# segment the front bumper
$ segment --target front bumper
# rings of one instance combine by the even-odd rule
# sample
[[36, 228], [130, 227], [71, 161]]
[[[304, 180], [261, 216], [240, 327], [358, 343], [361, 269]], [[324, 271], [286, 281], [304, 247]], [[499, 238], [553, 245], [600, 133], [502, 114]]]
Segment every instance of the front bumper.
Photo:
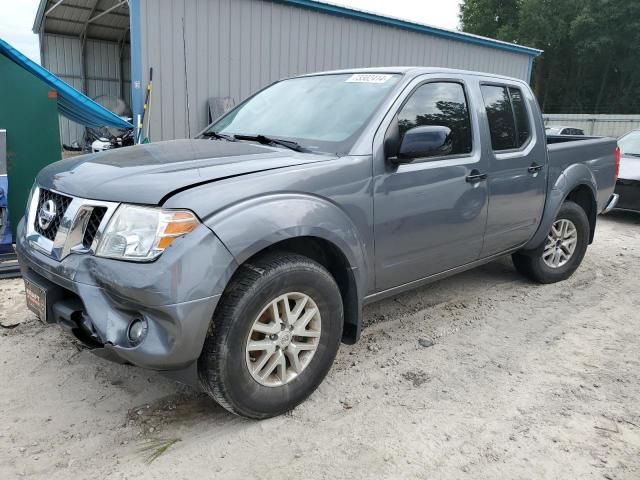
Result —
[[[189, 234], [176, 240], [156, 261], [149, 263], [137, 263], [101, 258], [88, 254], [72, 254], [60, 261], [50, 258], [31, 246], [26, 238], [23, 218], [18, 227], [16, 248], [23, 275], [51, 289], [53, 302], [49, 307], [51, 321], [59, 324], [69, 330], [101, 356], [147, 368], [164, 371], [186, 371], [192, 367], [199, 356], [214, 311], [225, 285], [235, 269], [235, 260], [217, 237], [206, 226], [201, 226]], [[130, 322], [136, 318], [144, 318], [149, 326], [145, 338], [137, 345], [132, 345], [127, 334]]]

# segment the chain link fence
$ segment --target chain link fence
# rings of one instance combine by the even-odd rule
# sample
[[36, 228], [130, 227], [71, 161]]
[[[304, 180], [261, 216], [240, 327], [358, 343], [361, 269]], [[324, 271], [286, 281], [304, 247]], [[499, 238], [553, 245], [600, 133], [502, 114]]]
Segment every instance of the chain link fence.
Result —
[[546, 126], [562, 126], [578, 128], [584, 130], [586, 135], [619, 137], [632, 130], [636, 129], [640, 129], [640, 115], [592, 114], [543, 114], [544, 122]]

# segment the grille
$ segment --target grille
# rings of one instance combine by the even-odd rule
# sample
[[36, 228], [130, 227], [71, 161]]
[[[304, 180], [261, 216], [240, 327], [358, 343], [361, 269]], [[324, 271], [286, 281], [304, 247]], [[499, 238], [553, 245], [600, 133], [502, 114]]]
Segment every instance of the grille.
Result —
[[83, 246], [88, 249], [92, 244], [104, 216], [107, 211], [107, 207], [94, 207], [89, 219], [84, 233], [83, 240]]
[[[46, 190], [40, 189], [38, 204], [34, 221], [34, 228], [39, 234], [52, 241], [55, 239], [57, 233], [62, 219], [68, 207], [72, 200], [70, 197]], [[48, 200], [52, 200], [55, 206], [55, 216], [46, 229], [41, 227], [38, 219], [41, 208]]]

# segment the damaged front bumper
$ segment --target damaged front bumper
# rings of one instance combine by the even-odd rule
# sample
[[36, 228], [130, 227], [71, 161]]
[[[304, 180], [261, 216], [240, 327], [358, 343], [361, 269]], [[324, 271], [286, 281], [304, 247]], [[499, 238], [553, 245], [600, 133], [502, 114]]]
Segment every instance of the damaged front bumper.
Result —
[[[24, 220], [19, 224], [16, 248], [24, 278], [47, 289], [47, 321], [59, 325], [73, 334], [97, 354], [108, 359], [164, 372], [181, 381], [191, 384], [197, 383], [196, 362], [199, 356], [217, 303], [228, 280], [235, 269], [235, 260], [217, 237], [206, 226], [201, 226], [189, 234], [176, 240], [156, 261], [149, 263], [138, 263], [102, 258], [89, 254], [71, 254], [60, 261], [51, 258], [32, 247], [25, 236]], [[136, 320], [145, 322], [147, 334], [138, 342], [132, 342], [129, 332], [131, 324]]]

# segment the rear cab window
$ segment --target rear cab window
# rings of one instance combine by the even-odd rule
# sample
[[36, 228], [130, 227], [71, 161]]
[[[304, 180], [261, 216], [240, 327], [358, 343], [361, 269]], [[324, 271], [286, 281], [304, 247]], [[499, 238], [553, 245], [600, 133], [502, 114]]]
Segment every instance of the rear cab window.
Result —
[[481, 90], [484, 101], [490, 132], [493, 151], [517, 150], [521, 148], [531, 139], [531, 127], [524, 98], [520, 89], [515, 87], [500, 85], [481, 85]]

